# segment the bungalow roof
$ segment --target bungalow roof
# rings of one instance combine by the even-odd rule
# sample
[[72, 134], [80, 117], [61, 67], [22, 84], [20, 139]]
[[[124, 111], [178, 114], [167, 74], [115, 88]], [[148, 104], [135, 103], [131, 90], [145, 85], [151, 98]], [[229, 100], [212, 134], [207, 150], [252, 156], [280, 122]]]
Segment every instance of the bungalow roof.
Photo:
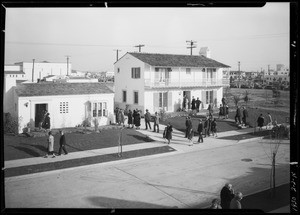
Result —
[[112, 93], [114, 92], [105, 85], [106, 84], [100, 83], [69, 83], [45, 82], [42, 82], [38, 83], [31, 83], [17, 84], [16, 88], [16, 92], [19, 97], [43, 96], [64, 95], [76, 95], [97, 94], [105, 94]]
[[129, 54], [148, 64], [152, 66], [176, 67], [205, 67], [224, 68], [228, 68], [231, 66], [226, 65], [214, 60], [201, 55], [185, 55], [163, 54], [155, 54], [147, 53], [133, 52], [129, 52]]

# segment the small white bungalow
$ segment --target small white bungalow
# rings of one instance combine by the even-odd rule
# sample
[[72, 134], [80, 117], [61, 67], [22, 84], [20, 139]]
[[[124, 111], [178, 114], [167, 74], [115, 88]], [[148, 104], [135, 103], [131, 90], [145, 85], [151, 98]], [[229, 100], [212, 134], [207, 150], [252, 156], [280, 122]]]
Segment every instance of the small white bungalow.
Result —
[[19, 119], [19, 132], [21, 133], [28, 124], [32, 128], [38, 126], [40, 113], [45, 110], [50, 113], [51, 127], [52, 128], [74, 127], [79, 124], [82, 124], [84, 120], [90, 121], [93, 127], [96, 119], [99, 125], [107, 125], [114, 121], [114, 113], [113, 109], [114, 101], [114, 92], [108, 88], [104, 83], [67, 83], [45, 82], [41, 82], [39, 83], [35, 83], [17, 84], [14, 88], [14, 98], [11, 99], [15, 104], [12, 112], [14, 112]]

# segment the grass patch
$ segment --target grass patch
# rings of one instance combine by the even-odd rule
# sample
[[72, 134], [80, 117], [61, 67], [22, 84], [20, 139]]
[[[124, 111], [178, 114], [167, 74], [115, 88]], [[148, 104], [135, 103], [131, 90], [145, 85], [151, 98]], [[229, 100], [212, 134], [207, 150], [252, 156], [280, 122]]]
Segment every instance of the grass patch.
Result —
[[[4, 160], [10, 160], [35, 157], [39, 157], [46, 154], [47, 150], [47, 138], [46, 136], [31, 138], [33, 137], [24, 137], [16, 136], [4, 135]], [[68, 152], [76, 152], [80, 151], [98, 149], [118, 146], [119, 132], [121, 132], [117, 129], [110, 130], [104, 130], [99, 133], [93, 132], [89, 134], [75, 133], [69, 133], [65, 134], [67, 143], [66, 147]], [[154, 141], [147, 136], [142, 134], [134, 129], [123, 129], [123, 145], [135, 144], [145, 142], [149, 142]], [[59, 145], [59, 139], [61, 135], [57, 134], [53, 136], [55, 137], [54, 151], [58, 153]]]

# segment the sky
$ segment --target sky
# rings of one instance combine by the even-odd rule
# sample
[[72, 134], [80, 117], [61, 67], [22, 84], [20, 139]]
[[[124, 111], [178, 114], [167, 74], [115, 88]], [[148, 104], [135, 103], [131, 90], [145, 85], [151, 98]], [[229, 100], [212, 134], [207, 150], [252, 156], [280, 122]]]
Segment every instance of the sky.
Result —
[[268, 3], [264, 7], [256, 8], [121, 8], [6, 8], [5, 41], [5, 64], [13, 64], [17, 62], [32, 62], [32, 58], [37, 62], [43, 61], [56, 62], [67, 62], [67, 55], [73, 69], [83, 71], [113, 71], [113, 66], [116, 60], [116, 50], [119, 49], [119, 58], [128, 52], [138, 51], [137, 45], [141, 44], [146, 46], [141, 48], [141, 52], [152, 53], [191, 55], [186, 41], [196, 41], [196, 46], [193, 50], [193, 55], [198, 55], [201, 47], [209, 47], [211, 54], [211, 58], [231, 67], [230, 70], [238, 70], [238, 61], [242, 71], [256, 71], [267, 70], [269, 64], [271, 69], [275, 69], [277, 64], [283, 64], [289, 67], [289, 45], [290, 23], [289, 3]]

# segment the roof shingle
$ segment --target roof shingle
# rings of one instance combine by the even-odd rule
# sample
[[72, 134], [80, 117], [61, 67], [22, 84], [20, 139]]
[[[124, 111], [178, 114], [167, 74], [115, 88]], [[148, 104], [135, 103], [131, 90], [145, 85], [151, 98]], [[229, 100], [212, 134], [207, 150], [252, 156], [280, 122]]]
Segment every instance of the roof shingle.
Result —
[[152, 66], [179, 67], [206, 67], [223, 68], [227, 68], [231, 66], [226, 65], [204, 56], [198, 55], [199, 56], [193, 55], [184, 55], [162, 54], [140, 53], [136, 52], [129, 52], [131, 55], [148, 64]]
[[46, 83], [40, 82], [42, 83], [34, 83], [18, 84], [16, 88], [16, 92], [19, 97], [43, 96], [64, 95], [74, 95], [97, 94], [103, 94], [112, 93], [114, 92], [105, 85], [106, 84], [100, 83], [61, 83], [49, 82], [51, 83], [44, 82]]

